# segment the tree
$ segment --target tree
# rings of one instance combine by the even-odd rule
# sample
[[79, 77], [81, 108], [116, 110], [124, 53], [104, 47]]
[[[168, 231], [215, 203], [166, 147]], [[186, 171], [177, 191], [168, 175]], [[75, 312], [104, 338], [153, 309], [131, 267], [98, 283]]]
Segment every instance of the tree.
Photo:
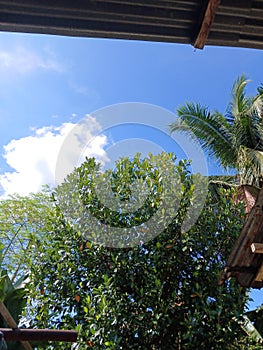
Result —
[[255, 186], [262, 187], [263, 181], [263, 88], [259, 86], [256, 96], [251, 98], [246, 96], [245, 89], [248, 81], [243, 75], [236, 80], [233, 86], [232, 97], [225, 115], [215, 111], [211, 111], [197, 103], [187, 103], [183, 106], [177, 109], [178, 118], [171, 126], [171, 132], [179, 130], [190, 136], [193, 135], [200, 141], [203, 148], [210, 155], [215, 157], [223, 168], [230, 168], [238, 170], [241, 184], [247, 184]]
[[[49, 218], [53, 209], [48, 188], [44, 188], [43, 192], [25, 197], [16, 194], [0, 201], [0, 300], [6, 306], [16, 323], [21, 325], [26, 326], [30, 323], [26, 316], [26, 309], [28, 290], [24, 287], [29, 275], [29, 264], [32, 254], [40, 239], [44, 239]], [[8, 342], [8, 349], [20, 350], [25, 348], [18, 342]], [[0, 316], [0, 328], [8, 328], [8, 323]]]
[[[236, 320], [242, 315], [248, 298], [246, 289], [239, 286], [233, 281], [229, 281], [222, 287], [217, 287], [217, 281], [231, 248], [243, 224], [241, 203], [234, 207], [230, 190], [220, 189], [222, 195], [220, 201], [214, 201], [212, 196], [208, 195], [205, 207], [196, 225], [188, 233], [180, 229], [193, 195], [193, 177], [190, 173], [186, 162], [181, 161], [176, 165], [174, 156], [163, 154], [155, 157], [151, 156], [142, 160], [138, 156], [131, 160], [125, 158], [116, 163], [115, 169], [107, 172], [114, 195], [124, 203], [131, 195], [131, 185], [140, 177], [148, 184], [149, 190], [147, 198], [137, 211], [131, 213], [104, 207], [95, 192], [96, 178], [102, 176], [99, 167], [93, 159], [89, 159], [73, 172], [57, 190], [54, 195], [57, 205], [56, 214], [49, 224], [49, 242], [45, 241], [37, 247], [31, 269], [31, 297], [33, 301], [31, 308], [32, 318], [37, 326], [72, 329], [78, 329], [80, 333], [79, 341], [75, 348], [80, 350], [89, 348], [100, 349], [181, 349], [249, 349], [249, 339]], [[144, 238], [141, 224], [158, 211], [163, 189], [162, 168], [155, 167], [157, 159], [159, 164], [172, 159], [174, 166], [168, 168], [171, 178], [180, 179], [180, 183], [170, 183], [171, 187], [177, 187], [177, 195], [180, 195], [180, 204], [166, 228], [150, 240]], [[71, 221], [65, 207], [61, 210], [61, 196], [63, 192], [63, 205], [67, 204], [72, 209], [71, 202], [79, 198], [86, 209], [101, 222], [101, 228], [106, 235], [108, 226], [126, 228], [135, 225], [140, 239], [138, 245], [121, 248], [96, 243], [95, 226], [90, 225], [85, 211]], [[164, 221], [167, 214], [171, 218], [170, 211], [179, 199], [172, 196], [169, 200], [170, 205], [161, 212]], [[66, 345], [58, 344], [55, 349], [66, 349]]]
[[32, 249], [35, 249], [35, 245], [38, 239], [42, 239], [45, 231], [45, 227], [53, 209], [50, 198], [50, 190], [46, 187], [41, 193], [35, 194], [30, 194], [29, 196], [23, 197], [17, 194], [10, 196], [5, 199], [0, 200], [0, 254], [1, 265], [2, 269], [7, 271], [12, 283], [15, 282], [28, 273], [27, 262], [30, 258], [30, 253]]

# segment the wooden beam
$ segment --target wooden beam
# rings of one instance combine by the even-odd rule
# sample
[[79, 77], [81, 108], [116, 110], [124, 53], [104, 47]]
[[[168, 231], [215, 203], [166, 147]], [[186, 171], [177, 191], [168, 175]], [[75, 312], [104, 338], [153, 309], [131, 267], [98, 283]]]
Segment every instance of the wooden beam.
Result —
[[[263, 279], [259, 282], [261, 271], [262, 261], [262, 257], [256, 253], [257, 247], [255, 242], [262, 242], [263, 232], [263, 186], [259, 192], [256, 203], [249, 214], [241, 232], [233, 247], [229, 257], [228, 258], [225, 269], [221, 274], [218, 284], [221, 285], [230, 277], [235, 277], [240, 285], [246, 287], [250, 287], [258, 289], [263, 287]], [[256, 270], [254, 271], [238, 273], [232, 270], [235, 266], [248, 267], [252, 267]], [[257, 275], [258, 280], [255, 279], [255, 275]], [[255, 246], [250, 247], [254, 242]]]
[[64, 330], [39, 329], [26, 329], [18, 328], [14, 329], [0, 328], [0, 332], [2, 332], [6, 341], [52, 341], [73, 342], [77, 342], [78, 331]]
[[220, 3], [220, 0], [209, 0], [208, 3], [202, 22], [199, 32], [194, 43], [194, 48], [203, 49], [207, 40], [210, 30], [216, 14], [217, 9]]
[[[0, 301], [0, 313], [2, 316], [4, 320], [5, 320], [9, 327], [12, 327], [12, 329], [16, 329], [18, 328], [17, 324], [2, 301]], [[25, 350], [33, 350], [29, 342], [27, 341], [21, 341], [21, 343]]]
[[9, 327], [14, 328], [18, 328], [17, 324], [2, 301], [0, 301], [0, 312], [2, 316], [8, 325]]
[[254, 254], [263, 254], [263, 243], [252, 243], [251, 245], [251, 249]]
[[0, 301], [0, 312], [2, 316], [5, 320], [8, 325], [12, 329], [0, 328], [0, 330], [4, 335], [5, 340], [20, 341], [22, 344], [25, 350], [33, 350], [29, 342], [27, 341], [56, 341], [73, 342], [77, 342], [78, 333], [77, 331], [65, 330], [53, 330], [45, 329], [41, 330], [37, 329], [22, 329], [18, 328], [17, 324], [2, 301]]

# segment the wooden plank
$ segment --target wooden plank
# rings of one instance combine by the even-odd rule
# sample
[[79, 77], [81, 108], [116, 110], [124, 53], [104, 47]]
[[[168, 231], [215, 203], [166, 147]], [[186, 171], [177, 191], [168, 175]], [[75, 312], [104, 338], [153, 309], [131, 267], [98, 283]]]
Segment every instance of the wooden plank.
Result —
[[2, 316], [8, 325], [9, 327], [14, 328], [18, 328], [17, 324], [2, 301], [0, 301], [0, 312]]
[[39, 329], [22, 329], [18, 328], [14, 329], [0, 328], [0, 332], [2, 332], [6, 341], [54, 341], [73, 342], [77, 342], [78, 333], [77, 331], [65, 330], [61, 330]]
[[263, 280], [263, 266], [262, 264], [255, 278], [255, 281], [258, 282], [262, 282]]
[[194, 48], [203, 49], [207, 40], [212, 25], [216, 14], [217, 9], [220, 3], [220, 0], [209, 0], [200, 29], [196, 39], [194, 43]]
[[251, 249], [254, 254], [263, 254], [263, 243], [252, 243], [251, 245]]
[[12, 329], [0, 328], [0, 332], [4, 333], [5, 340], [20, 341], [26, 350], [33, 350], [31, 346], [28, 341], [56, 341], [75, 342], [77, 341], [78, 333], [77, 331], [61, 330], [53, 330], [45, 329], [41, 330], [37, 329], [19, 329], [15, 321], [2, 301], [0, 301], [0, 312], [2, 316], [5, 320], [8, 325]]
[[33, 350], [31, 346], [28, 341], [56, 341], [75, 342], [77, 341], [78, 333], [77, 331], [65, 330], [53, 330], [45, 329], [41, 330], [37, 329], [22, 329], [18, 328], [17, 324], [2, 301], [0, 301], [0, 312], [2, 316], [5, 320], [8, 325], [12, 329], [0, 328], [0, 332], [4, 333], [5, 340], [20, 341], [26, 350]]
[[[237, 240], [234, 245], [227, 261], [226, 266], [218, 282], [219, 286], [223, 284], [225, 280], [233, 276], [237, 279], [238, 283], [246, 287], [251, 287], [259, 288], [263, 287], [263, 280], [254, 280], [257, 275], [259, 279], [261, 274], [260, 270], [262, 265], [262, 255], [258, 254], [253, 254], [251, 246], [253, 243], [262, 241], [263, 233], [263, 187], [259, 193], [255, 206], [253, 207]], [[256, 269], [255, 273], [248, 272], [236, 273], [232, 271], [235, 266], [246, 267], [252, 267], [252, 266]]]
[[[2, 316], [10, 328], [11, 326], [13, 330], [18, 328], [17, 324], [2, 301], [0, 301], [0, 312]], [[29, 342], [27, 341], [21, 341], [21, 343], [25, 350], [33, 350]], [[3, 332], [2, 332], [3, 334], [5, 333]]]

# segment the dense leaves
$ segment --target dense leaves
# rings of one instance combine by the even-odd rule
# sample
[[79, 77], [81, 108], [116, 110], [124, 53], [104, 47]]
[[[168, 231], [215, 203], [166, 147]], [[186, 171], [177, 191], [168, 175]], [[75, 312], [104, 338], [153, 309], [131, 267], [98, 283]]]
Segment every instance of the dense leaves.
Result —
[[52, 205], [50, 200], [50, 196], [48, 188], [45, 188], [42, 193], [36, 194], [32, 194], [26, 197], [23, 197], [19, 195], [14, 195], [0, 201], [0, 259], [2, 269], [7, 270], [11, 281], [14, 282], [25, 275], [28, 271], [27, 264], [27, 260], [30, 259], [30, 253], [32, 249], [35, 249], [35, 245], [38, 239], [43, 236], [46, 231], [45, 227], [46, 227], [48, 219], [52, 210]]
[[[87, 232], [89, 221], [85, 222], [85, 217], [75, 217], [75, 220], [68, 220], [68, 214], [61, 210], [61, 203], [58, 199], [62, 192], [68, 201], [66, 188], [77, 196], [98, 220], [102, 220], [104, 225], [119, 227], [130, 226], [122, 211], [103, 208], [99, 199], [93, 191], [95, 175], [100, 171], [94, 160], [88, 160], [70, 175], [54, 195], [58, 205], [56, 214], [49, 222], [49, 234], [35, 252], [31, 281], [31, 293], [32, 297], [31, 314], [33, 324], [43, 327], [70, 329], [79, 329], [80, 335], [76, 349], [169, 349], [248, 349], [248, 339], [236, 319], [243, 314], [247, 298], [246, 290], [240, 287], [233, 281], [229, 281], [222, 287], [217, 287], [217, 280], [233, 244], [241, 229], [243, 222], [242, 208], [238, 205], [233, 206], [232, 193], [228, 190], [221, 188], [220, 201], [214, 201], [212, 196], [208, 195], [205, 206], [195, 226], [187, 232], [180, 229], [187, 210], [193, 198], [193, 178], [184, 161], [168, 169], [176, 174], [170, 178], [179, 178], [181, 182], [176, 184], [180, 199], [180, 206], [175, 209], [173, 218], [165, 229], [150, 240], [144, 240], [140, 226], [142, 221], [155, 214], [160, 204], [160, 194], [164, 188], [157, 168], [152, 165], [156, 159], [152, 156], [143, 161], [138, 157], [133, 160], [123, 159], [116, 164], [116, 168], [109, 173], [113, 191], [118, 199], [128, 198], [131, 193], [129, 185], [134, 178], [139, 176], [149, 180], [149, 195], [145, 203], [132, 217], [132, 223], [140, 222], [138, 226], [140, 243], [133, 247], [120, 248], [97, 244], [92, 233], [87, 240]], [[55, 349], [68, 349], [68, 344], [58, 344]], [[158, 156], [165, 161], [167, 155]], [[171, 207], [167, 207], [171, 218]], [[171, 206], [175, 204], [171, 197]]]
[[[6, 307], [16, 323], [18, 324], [22, 313], [26, 305], [26, 290], [24, 285], [25, 277], [22, 277], [14, 283], [12, 283], [8, 275], [7, 276], [7, 271], [3, 270], [0, 264], [0, 301]], [[19, 350], [23, 349], [22, 345], [17, 342], [8, 342], [8, 350]], [[0, 313], [0, 328], [8, 328], [9, 324], [7, 323], [5, 317], [4, 319]], [[3, 340], [3, 349], [7, 349], [4, 347], [6, 344], [4, 340]]]
[[[28, 293], [25, 283], [29, 275], [29, 265], [31, 262], [32, 252], [36, 247], [40, 239], [42, 239], [47, 231], [48, 219], [53, 209], [48, 188], [45, 188], [42, 193], [34, 194], [24, 197], [17, 195], [10, 196], [0, 201], [0, 301], [4, 303], [10, 313], [17, 324], [21, 325], [27, 324], [28, 320], [26, 316], [26, 308]], [[17, 350], [24, 349], [21, 343], [17, 342], [8, 342], [8, 350]], [[9, 326], [4, 319], [0, 315], [0, 328]]]

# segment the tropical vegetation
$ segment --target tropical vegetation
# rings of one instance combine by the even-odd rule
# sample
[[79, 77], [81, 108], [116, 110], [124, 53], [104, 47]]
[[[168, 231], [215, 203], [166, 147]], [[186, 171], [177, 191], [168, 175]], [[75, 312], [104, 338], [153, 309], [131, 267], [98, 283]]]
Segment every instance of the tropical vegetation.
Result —
[[[174, 162], [174, 166], [168, 169], [181, 179], [180, 192], [180, 204], [166, 229], [145, 242], [141, 224], [148, 217], [152, 216], [158, 209], [162, 187], [162, 177], [154, 165], [156, 159], [153, 155], [143, 160], [138, 157], [132, 160], [124, 158], [117, 163], [115, 169], [107, 172], [115, 196], [123, 202], [130, 196], [130, 185], [140, 176], [149, 184], [149, 194], [146, 204], [132, 215], [104, 207], [94, 191], [96, 177], [102, 174], [94, 159], [89, 159], [73, 172], [56, 191], [53, 197], [57, 205], [55, 216], [49, 222], [48, 228], [49, 234], [38, 246], [33, 257], [31, 269], [31, 317], [34, 326], [54, 328], [79, 329], [80, 335], [76, 349], [186, 349], [256, 349], [253, 339], [247, 336], [245, 328], [240, 326], [248, 298], [247, 290], [237, 285], [235, 281], [229, 281], [222, 287], [217, 287], [217, 281], [231, 248], [243, 225], [243, 220], [240, 214], [243, 205], [233, 206], [232, 191], [221, 188], [220, 201], [216, 201], [209, 194], [200, 217], [195, 226], [187, 232], [180, 229], [193, 195], [193, 177], [189, 171], [188, 164], [183, 161], [176, 163], [174, 155], [159, 155], [159, 160], [166, 161], [169, 156]], [[91, 210], [93, 216], [105, 223], [101, 227], [106, 235], [108, 226], [126, 228], [130, 223], [137, 224], [137, 232], [141, 242], [135, 247], [130, 246], [120, 249], [114, 245], [96, 244], [96, 227], [91, 226], [89, 231], [85, 211], [73, 221], [68, 220], [68, 213], [61, 211], [60, 194], [64, 192], [64, 203], [72, 204], [78, 193], [85, 208]], [[163, 212], [163, 218], [175, 206], [176, 197]], [[55, 349], [68, 349], [68, 345], [58, 344]], [[74, 187], [75, 191], [68, 191]]]
[[[235, 187], [218, 186], [216, 199], [210, 187], [204, 206], [196, 223], [188, 230], [184, 230], [186, 220], [191, 214], [189, 207], [196, 203], [198, 175], [192, 175], [187, 161], [177, 161], [174, 154], [163, 154], [156, 156], [150, 155], [142, 160], [138, 154], [134, 159], [123, 158], [116, 163], [115, 168], [102, 172], [99, 164], [92, 158], [85, 161], [80, 167], [75, 169], [52, 194], [48, 189], [41, 193], [24, 197], [16, 195], [0, 201], [0, 301], [6, 305], [15, 320], [25, 327], [75, 329], [79, 330], [79, 340], [70, 349], [142, 349], [157, 350], [168, 349], [189, 350], [198, 348], [209, 349], [258, 349], [262, 347], [263, 328], [262, 307], [246, 313], [246, 306], [249, 299], [248, 290], [240, 286], [233, 280], [227, 281], [222, 287], [218, 287], [217, 281], [232, 247], [244, 223], [243, 204], [234, 200], [232, 195], [239, 195]], [[239, 184], [251, 186], [252, 191], [263, 186], [263, 151], [263, 88], [259, 87], [255, 97], [247, 97], [245, 91], [248, 80], [242, 75], [234, 84], [231, 101], [225, 114], [210, 111], [199, 104], [187, 103], [177, 110], [178, 118], [171, 126], [172, 133], [178, 130], [198, 139], [206, 152], [217, 159], [223, 168], [238, 170]], [[53, 349], [55, 344], [38, 344], [37, 349]], [[69, 344], [57, 343], [55, 348], [63, 350], [69, 348]], [[9, 348], [19, 349], [20, 345], [8, 343]], [[5, 320], [0, 317], [0, 326], [6, 327]]]
[[[31, 261], [32, 253], [35, 249], [37, 242], [45, 236], [48, 219], [52, 211], [51, 199], [48, 188], [44, 188], [42, 192], [37, 194], [32, 194], [26, 197], [18, 195], [13, 195], [0, 201], [0, 299], [0, 303], [3, 303], [8, 310], [16, 324], [25, 327], [31, 324], [26, 316], [27, 300], [30, 296], [26, 285], [29, 280], [30, 273], [29, 264]], [[8, 342], [8, 350], [17, 350], [24, 349], [21, 343], [17, 342]], [[10, 324], [8, 324], [5, 318], [0, 315], [0, 328], [10, 328]], [[3, 340], [3, 350], [5, 345]]]
[[191, 137], [197, 138], [203, 148], [209, 156], [213, 156], [224, 169], [237, 169], [240, 183], [258, 187], [262, 187], [263, 183], [263, 86], [259, 87], [256, 95], [252, 97], [248, 97], [245, 90], [248, 82], [245, 76], [241, 76], [235, 82], [233, 86], [231, 99], [225, 114], [220, 113], [217, 111], [212, 111], [198, 103], [193, 103], [189, 102], [177, 109], [178, 118], [171, 126], [171, 132], [180, 131]]

